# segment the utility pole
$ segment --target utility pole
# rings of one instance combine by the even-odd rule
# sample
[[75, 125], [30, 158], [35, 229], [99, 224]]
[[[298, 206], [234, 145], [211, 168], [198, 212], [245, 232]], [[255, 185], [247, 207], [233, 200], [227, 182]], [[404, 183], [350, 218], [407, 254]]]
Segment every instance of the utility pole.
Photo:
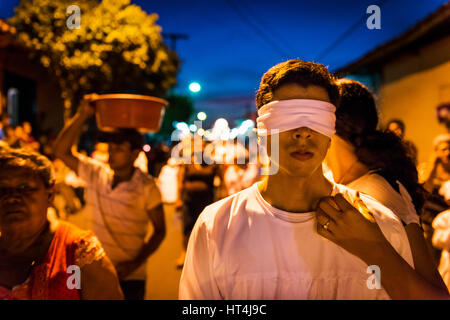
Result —
[[[163, 38], [167, 38], [170, 39], [170, 49], [175, 52], [176, 52], [176, 41], [179, 40], [185, 40], [189, 39], [189, 36], [187, 34], [177, 33], [162, 33]], [[169, 94], [174, 94], [175, 92], [175, 87], [173, 87], [169, 90]], [[180, 62], [182, 62], [182, 61], [180, 58]]]
[[170, 48], [171, 46], [171, 50], [176, 51], [176, 41], [182, 39], [182, 40], [186, 40], [190, 38], [189, 37], [187, 34], [175, 33], [162, 33], [163, 38], [168, 38], [171, 40], [170, 44], [171, 42]]

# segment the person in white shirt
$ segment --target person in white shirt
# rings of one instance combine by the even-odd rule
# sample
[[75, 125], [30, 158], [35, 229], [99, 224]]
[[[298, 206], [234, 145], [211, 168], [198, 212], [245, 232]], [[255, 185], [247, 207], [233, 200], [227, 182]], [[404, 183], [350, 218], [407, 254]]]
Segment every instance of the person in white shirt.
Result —
[[[54, 153], [86, 183], [86, 209], [92, 220], [92, 228], [102, 244], [107, 255], [115, 265], [125, 297], [130, 300], [139, 300], [144, 298], [145, 292], [146, 262], [148, 257], [158, 248], [165, 236], [166, 229], [160, 191], [154, 181], [153, 177], [141, 171], [138, 167], [134, 166], [135, 161], [142, 149], [143, 137], [134, 129], [120, 129], [101, 138], [109, 144], [108, 149], [109, 155], [108, 159], [109, 165], [100, 162], [77, 153], [73, 154], [71, 149], [84, 123], [96, 112], [90, 101], [93, 96], [86, 96], [78, 112], [68, 123], [60, 133], [54, 144]], [[149, 221], [153, 228], [153, 235], [146, 241]]]
[[[371, 221], [367, 228], [374, 231], [373, 243], [384, 243], [385, 237], [400, 256], [413, 267], [412, 257], [406, 234], [400, 220], [390, 210], [366, 195], [358, 195], [352, 190], [329, 181], [323, 176], [322, 163], [330, 144], [330, 139], [334, 133], [335, 117], [334, 112], [339, 100], [339, 93], [332, 77], [323, 65], [299, 60], [289, 60], [273, 67], [264, 74], [256, 99], [258, 110], [258, 135], [261, 140], [267, 139], [267, 151], [275, 170], [262, 181], [255, 184], [251, 187], [206, 207], [198, 219], [190, 237], [185, 263], [180, 282], [179, 299], [389, 299], [390, 295], [382, 288], [383, 278], [373, 281], [372, 269], [367, 263], [323, 236], [334, 227], [331, 218], [319, 221], [316, 210], [320, 200], [325, 197], [336, 196], [339, 204], [343, 204], [342, 194], [352, 203], [359, 206], [361, 214]], [[278, 158], [273, 152], [272, 144], [278, 143]], [[376, 257], [372, 262], [376, 265]]]

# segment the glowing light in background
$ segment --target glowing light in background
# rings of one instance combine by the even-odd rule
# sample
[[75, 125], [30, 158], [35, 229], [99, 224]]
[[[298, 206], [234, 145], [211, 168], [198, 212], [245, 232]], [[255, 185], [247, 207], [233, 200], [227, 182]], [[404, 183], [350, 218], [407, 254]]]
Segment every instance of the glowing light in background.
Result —
[[194, 93], [200, 92], [201, 88], [200, 84], [196, 82], [192, 82], [189, 86], [189, 90]]
[[214, 129], [221, 130], [229, 129], [228, 122], [227, 120], [223, 118], [220, 118], [216, 120], [214, 125]]
[[231, 139], [235, 139], [239, 133], [239, 130], [235, 128], [233, 128], [230, 133], [229, 138]]
[[178, 122], [176, 125], [176, 129], [180, 130], [181, 131], [189, 131], [189, 127], [188, 127], [187, 123], [183, 122]]
[[151, 150], [151, 146], [147, 144], [146, 143], [143, 147], [143, 149], [145, 152], [149, 152]]
[[204, 112], [200, 112], [197, 114], [197, 118], [201, 121], [204, 121], [207, 117], [206, 113]]

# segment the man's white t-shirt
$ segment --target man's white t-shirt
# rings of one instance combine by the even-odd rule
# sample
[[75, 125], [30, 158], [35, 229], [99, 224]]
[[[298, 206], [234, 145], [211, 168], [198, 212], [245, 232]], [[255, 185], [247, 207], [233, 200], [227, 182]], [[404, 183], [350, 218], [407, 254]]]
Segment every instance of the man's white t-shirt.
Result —
[[[122, 182], [112, 189], [114, 173], [106, 164], [84, 156], [79, 157], [78, 176], [86, 182], [86, 209], [89, 225], [102, 244], [107, 255], [115, 265], [121, 262], [132, 260], [137, 256], [143, 245], [148, 232], [149, 222], [148, 211], [161, 204], [161, 194], [152, 177], [136, 167], [133, 175], [130, 181]], [[125, 280], [144, 280], [146, 274], [145, 263]]]
[[[372, 289], [372, 273], [368, 273], [368, 266], [362, 260], [316, 233], [315, 212], [291, 213], [273, 207], [263, 198], [258, 189], [258, 182], [253, 186], [207, 207], [200, 215], [190, 236], [185, 263], [180, 282], [179, 299], [236, 299], [240, 300], [305, 299], [390, 299], [384, 289]], [[360, 197], [374, 216], [384, 235], [400, 255], [413, 267], [413, 260], [407, 236], [401, 222], [391, 211], [368, 196], [361, 193]], [[354, 191], [342, 185], [335, 184], [332, 195], [341, 192], [349, 199]]]

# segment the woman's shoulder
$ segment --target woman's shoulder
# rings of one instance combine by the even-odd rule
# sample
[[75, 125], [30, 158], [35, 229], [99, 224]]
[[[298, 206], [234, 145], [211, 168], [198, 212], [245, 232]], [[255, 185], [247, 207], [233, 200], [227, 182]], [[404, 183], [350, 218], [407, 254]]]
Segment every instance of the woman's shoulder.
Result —
[[389, 198], [393, 197], [396, 198], [401, 196], [398, 193], [398, 184], [396, 187], [379, 171], [372, 171], [347, 185], [349, 188], [357, 190], [370, 195], [382, 202]]
[[57, 238], [57, 242], [63, 243], [66, 249], [72, 251], [75, 262], [75, 264], [81, 268], [85, 265], [101, 259], [106, 255], [100, 242], [93, 232], [88, 230], [84, 230], [70, 223], [63, 221], [58, 221], [58, 225], [56, 234]]
[[65, 242], [70, 243], [79, 241], [85, 239], [89, 239], [95, 236], [92, 231], [82, 229], [78, 227], [71, 223], [61, 220], [57, 220], [57, 222], [54, 222], [55, 234], [60, 237], [64, 237]]

